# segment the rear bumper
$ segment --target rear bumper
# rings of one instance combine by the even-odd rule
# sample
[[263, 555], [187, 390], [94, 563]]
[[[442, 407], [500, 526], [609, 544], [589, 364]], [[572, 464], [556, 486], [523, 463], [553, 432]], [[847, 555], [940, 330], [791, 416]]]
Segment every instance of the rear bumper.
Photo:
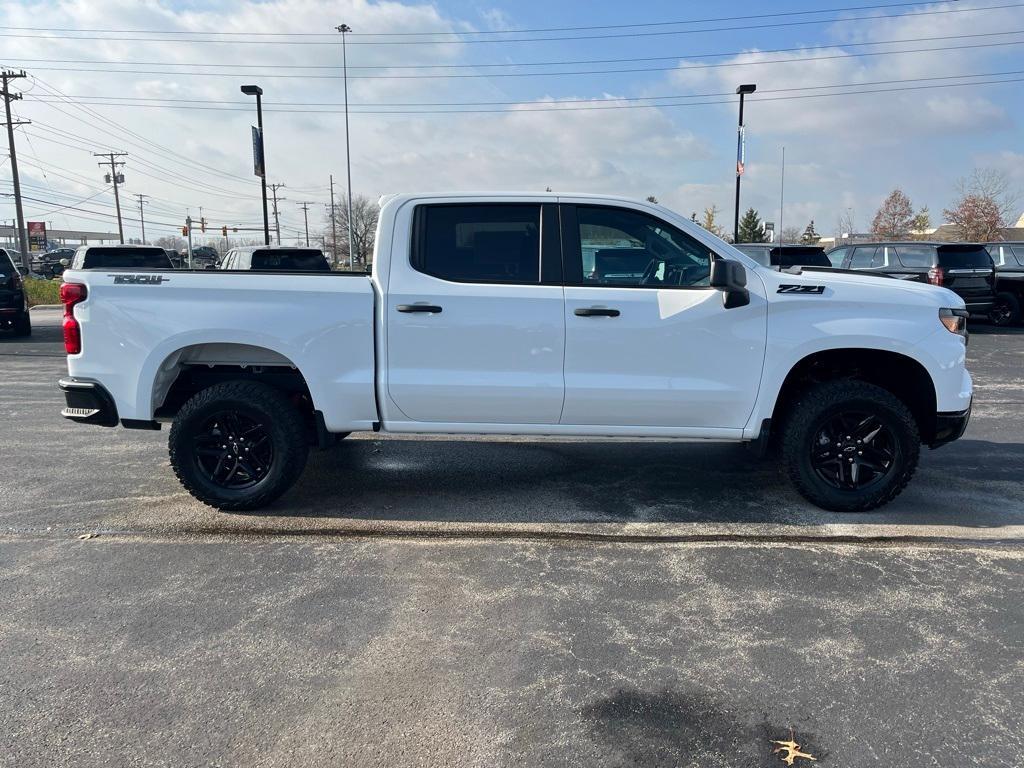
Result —
[[935, 436], [929, 444], [930, 448], [934, 449], [958, 439], [963, 436], [969, 421], [973, 405], [973, 399], [966, 410], [959, 412], [941, 412], [936, 415], [936, 425]]
[[65, 395], [66, 407], [60, 411], [62, 416], [76, 422], [111, 427], [118, 425], [118, 415], [116, 406], [112, 397], [102, 385], [97, 382], [72, 378], [63, 378], [58, 381], [58, 385]]

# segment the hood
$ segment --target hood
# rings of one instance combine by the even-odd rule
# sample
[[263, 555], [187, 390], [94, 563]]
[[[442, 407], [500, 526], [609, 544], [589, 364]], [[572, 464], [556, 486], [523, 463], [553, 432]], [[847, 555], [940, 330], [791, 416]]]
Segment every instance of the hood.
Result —
[[779, 285], [795, 285], [824, 286], [826, 290], [832, 289], [838, 297], [849, 300], [901, 302], [934, 307], [961, 308], [965, 307], [963, 299], [949, 289], [915, 281], [904, 280], [866, 273], [835, 271], [803, 271], [800, 275], [761, 268], [758, 274], [769, 288], [769, 293], [776, 293]]

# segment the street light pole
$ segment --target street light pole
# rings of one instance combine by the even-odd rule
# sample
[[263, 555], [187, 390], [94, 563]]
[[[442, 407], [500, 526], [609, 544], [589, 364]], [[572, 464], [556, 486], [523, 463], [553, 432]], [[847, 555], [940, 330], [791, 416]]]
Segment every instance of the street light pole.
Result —
[[740, 197], [741, 183], [741, 178], [744, 172], [745, 156], [744, 105], [745, 94], [756, 92], [756, 84], [742, 84], [735, 90], [739, 96], [739, 107], [736, 180], [734, 222], [734, 244], [739, 242]]
[[264, 224], [265, 245], [270, 245], [269, 224], [267, 201], [267, 193], [265, 159], [265, 150], [263, 129], [261, 97], [264, 91], [257, 85], [244, 85], [240, 87], [242, 93], [248, 95], [255, 95], [257, 110], [257, 125], [259, 137], [259, 153], [258, 174], [261, 178], [263, 223]]
[[347, 64], [346, 33], [353, 31], [347, 24], [342, 24], [335, 28], [342, 34], [343, 62], [344, 101], [345, 119], [346, 166], [347, 172], [347, 224], [349, 251], [349, 268], [352, 269], [354, 261], [353, 242], [352, 192], [350, 150], [348, 98], [347, 89]]

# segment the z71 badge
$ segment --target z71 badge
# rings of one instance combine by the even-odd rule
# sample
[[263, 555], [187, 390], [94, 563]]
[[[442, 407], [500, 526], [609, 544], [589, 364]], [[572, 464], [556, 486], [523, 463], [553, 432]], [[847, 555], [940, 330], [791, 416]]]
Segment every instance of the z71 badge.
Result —
[[825, 286], [801, 285], [783, 284], [778, 287], [777, 293], [808, 294], [814, 294], [819, 295], [824, 293]]
[[114, 284], [130, 284], [153, 285], [158, 285], [171, 279], [162, 275], [144, 274], [111, 274], [107, 275], [114, 278]]

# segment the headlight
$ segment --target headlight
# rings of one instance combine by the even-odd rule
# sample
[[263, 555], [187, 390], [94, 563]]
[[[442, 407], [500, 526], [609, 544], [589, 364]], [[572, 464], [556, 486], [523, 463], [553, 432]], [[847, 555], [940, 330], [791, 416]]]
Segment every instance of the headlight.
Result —
[[945, 328], [952, 333], [963, 336], [966, 340], [968, 335], [967, 326], [967, 321], [969, 314], [967, 310], [963, 309], [943, 308], [939, 310], [939, 319]]

